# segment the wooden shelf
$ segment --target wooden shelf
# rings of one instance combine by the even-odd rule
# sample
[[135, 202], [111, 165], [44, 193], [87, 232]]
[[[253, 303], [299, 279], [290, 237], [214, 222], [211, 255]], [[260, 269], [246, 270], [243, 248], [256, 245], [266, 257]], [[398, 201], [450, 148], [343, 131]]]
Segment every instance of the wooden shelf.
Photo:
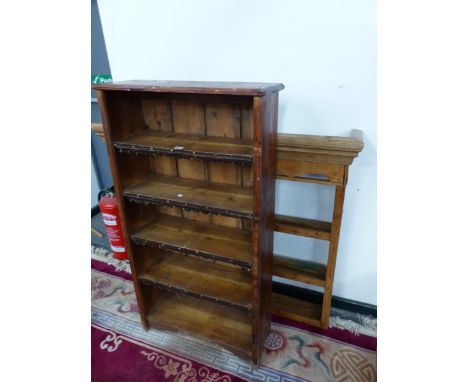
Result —
[[234, 217], [251, 218], [253, 214], [253, 193], [251, 188], [234, 185], [232, 185], [160, 175], [150, 175], [142, 181], [128, 187], [123, 191], [124, 197], [132, 201], [139, 202], [147, 202], [184, 208], [201, 212], [217, 214]]
[[132, 82], [102, 84], [94, 86], [101, 111], [114, 183], [129, 260], [132, 267], [135, 293], [144, 329], [155, 327], [184, 331], [221, 343], [227, 348], [248, 356], [254, 368], [259, 365], [270, 323], [270, 302], [273, 236], [275, 164], [276, 158], [275, 147], [278, 116], [278, 91], [283, 88], [283, 84], [159, 81]]
[[326, 275], [326, 265], [314, 262], [294, 259], [276, 255], [273, 256], [273, 275], [276, 276], [309, 284], [324, 287]]
[[179, 295], [172, 295], [168, 293], [161, 292], [155, 300], [151, 303], [147, 316], [148, 322], [152, 328], [180, 331], [193, 335], [207, 338], [216, 343], [232, 351], [250, 358], [252, 345], [252, 331], [251, 324], [248, 313], [239, 309], [229, 308], [208, 302], [202, 301]]
[[282, 215], [275, 215], [275, 231], [280, 232], [323, 240], [330, 240], [331, 227], [331, 223], [317, 220], [286, 216]]
[[249, 273], [239, 268], [220, 264], [211, 264], [199, 259], [161, 251], [152, 255], [150, 261], [138, 275], [141, 282], [154, 285], [167, 290], [217, 303], [249, 310], [251, 306], [251, 277]]
[[272, 313], [284, 317], [297, 321], [306, 323], [317, 327], [321, 327], [321, 314], [322, 308], [321, 304], [317, 304], [285, 295], [276, 293], [272, 293], [272, 297], [271, 301], [272, 305]]
[[215, 225], [187, 219], [164, 215], [159, 215], [157, 218], [131, 234], [131, 239], [135, 244], [155, 246], [186, 254], [198, 256], [231, 263], [247, 269], [251, 269], [251, 262], [253, 250], [252, 237], [252, 233], [240, 229]]
[[146, 130], [145, 132], [133, 135], [126, 138], [115, 141], [113, 146], [122, 151], [131, 153], [154, 154], [164, 155], [182, 158], [205, 160], [219, 161], [250, 165], [253, 160], [253, 142], [247, 139], [243, 139], [183, 134], [178, 133], [164, 132], [150, 130]]

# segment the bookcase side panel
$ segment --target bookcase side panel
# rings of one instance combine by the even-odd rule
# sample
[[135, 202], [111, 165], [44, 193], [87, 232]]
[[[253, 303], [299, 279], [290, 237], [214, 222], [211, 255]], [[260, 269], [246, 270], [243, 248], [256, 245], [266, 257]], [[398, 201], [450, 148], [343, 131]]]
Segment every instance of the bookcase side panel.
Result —
[[274, 220], [275, 181], [276, 163], [276, 143], [277, 123], [278, 93], [264, 95], [264, 97], [254, 97], [253, 119], [254, 123], [254, 164], [253, 168], [254, 198], [253, 238], [254, 242], [254, 255], [252, 261], [252, 302], [253, 306], [252, 325], [253, 344], [252, 355], [252, 364], [258, 365], [265, 340], [270, 328], [271, 312], [270, 302], [271, 288]]
[[[146, 318], [146, 308], [138, 279], [136, 273], [136, 269], [132, 251], [132, 247], [129, 233], [127, 227], [127, 221], [124, 201], [122, 195], [122, 188], [121, 184], [116, 151], [113, 145], [113, 136], [111, 120], [107, 100], [107, 93], [97, 89], [97, 96], [101, 114], [106, 141], [108, 156], [114, 182], [114, 187], [117, 199], [119, 210], [121, 225], [123, 233], [130, 264], [133, 282], [141, 319], [143, 324], [146, 329], [148, 328], [148, 322]], [[112, 118], [113, 122], [116, 118]]]

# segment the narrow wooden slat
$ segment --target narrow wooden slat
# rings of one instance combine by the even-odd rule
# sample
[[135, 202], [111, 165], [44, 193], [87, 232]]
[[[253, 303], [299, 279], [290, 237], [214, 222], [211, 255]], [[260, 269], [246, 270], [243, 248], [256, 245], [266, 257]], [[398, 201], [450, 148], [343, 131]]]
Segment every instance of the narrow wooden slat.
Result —
[[152, 255], [144, 269], [140, 272], [139, 277], [140, 281], [156, 285], [162, 288], [213, 302], [245, 309], [247, 310], [251, 309], [251, 295], [250, 274], [244, 270], [234, 267], [221, 264], [214, 264], [195, 258], [176, 254], [170, 252], [158, 251]]
[[[172, 132], [178, 134], [189, 134], [193, 136], [203, 136], [205, 131], [204, 112], [204, 108], [203, 103], [193, 99], [186, 102], [175, 100], [171, 101]], [[203, 161], [184, 159], [176, 157], [177, 174], [179, 177], [200, 180], [207, 180], [206, 165]], [[210, 222], [210, 216], [208, 215], [185, 210], [181, 210], [181, 216], [192, 220]]]
[[321, 327], [325, 329], [328, 328], [329, 319], [331, 304], [333, 284], [339, 240], [340, 231], [342, 218], [345, 193], [345, 187], [336, 187], [335, 194], [333, 212], [333, 216], [331, 233], [327, 265], [327, 269], [324, 290], [323, 305], [321, 317]]
[[275, 231], [280, 232], [323, 240], [330, 240], [331, 223], [317, 220], [286, 216], [284, 215], [275, 215]]
[[194, 299], [180, 295], [173, 295], [166, 292], [161, 292], [149, 304], [151, 308], [147, 316], [150, 326], [154, 328], [181, 332], [210, 340], [244, 357], [250, 357], [251, 351], [251, 337], [252, 339], [250, 319], [247, 312], [236, 308], [231, 308], [208, 302]]
[[137, 244], [157, 246], [169, 249], [178, 252], [209, 258], [234, 264], [247, 268], [251, 267], [253, 249], [252, 244], [252, 237], [251, 233], [234, 228], [217, 226], [208, 223], [193, 221], [187, 219], [161, 215], [132, 234], [132, 241]]
[[124, 151], [145, 154], [155, 154], [166, 155], [181, 158], [219, 161], [230, 162], [237, 162], [241, 164], [252, 164], [253, 156], [252, 142], [248, 140], [234, 138], [212, 137], [146, 130], [145, 132], [129, 136], [114, 142], [115, 147]]
[[[214, 137], [235, 138], [241, 138], [240, 106], [235, 104], [213, 104], [209, 103], [205, 105], [205, 115], [206, 135]], [[241, 168], [232, 163], [209, 162], [208, 164], [208, 178], [210, 181], [235, 185], [241, 185]], [[242, 228], [241, 220], [230, 217], [218, 216], [212, 216], [212, 223], [231, 227]]]
[[297, 321], [306, 323], [318, 327], [320, 326], [321, 306], [318, 304], [295, 298], [285, 295], [276, 293], [272, 293], [271, 297], [272, 307], [272, 313]]
[[323, 287], [325, 282], [326, 272], [326, 265], [314, 262], [295, 259], [290, 258], [277, 255], [274, 255], [273, 260], [273, 275], [279, 277], [302, 282], [313, 285]]
[[236, 217], [242, 217], [251, 218], [253, 213], [253, 197], [251, 189], [239, 186], [204, 181], [157, 175], [149, 175], [142, 181], [128, 187], [124, 191], [124, 196], [130, 200], [143, 202], [147, 201], [159, 204], [164, 204], [204, 212]]

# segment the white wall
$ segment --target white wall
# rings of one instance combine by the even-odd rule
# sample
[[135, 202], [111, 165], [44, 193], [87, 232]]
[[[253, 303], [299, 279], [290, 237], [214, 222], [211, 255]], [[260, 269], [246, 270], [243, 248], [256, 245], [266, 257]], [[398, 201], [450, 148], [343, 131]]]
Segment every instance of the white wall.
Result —
[[[376, 6], [374, 0], [176, 0], [166, 1], [144, 0], [98, 0], [113, 80], [141, 79], [282, 82], [287, 87], [280, 93], [279, 132], [348, 136], [352, 128], [364, 131], [365, 149], [350, 168], [334, 287], [334, 295], [376, 304]], [[278, 180], [276, 212], [306, 217], [331, 218], [333, 188]], [[275, 252], [310, 259], [325, 259], [327, 243], [316, 240], [275, 234]]]

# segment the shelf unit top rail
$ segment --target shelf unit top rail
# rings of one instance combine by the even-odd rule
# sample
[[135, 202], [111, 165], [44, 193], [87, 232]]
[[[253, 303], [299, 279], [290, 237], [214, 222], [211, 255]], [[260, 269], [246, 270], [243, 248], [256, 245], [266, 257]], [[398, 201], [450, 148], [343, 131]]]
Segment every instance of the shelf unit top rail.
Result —
[[125, 198], [133, 202], [148, 203], [178, 207], [199, 212], [242, 218], [252, 218], [253, 214], [253, 197], [251, 188], [234, 185], [230, 185], [205, 181], [188, 179], [176, 177], [159, 175], [151, 175], [146, 177], [143, 181], [136, 183], [124, 189], [123, 194]]
[[155, 81], [133, 80], [131, 81], [117, 81], [109, 83], [99, 84], [92, 85], [94, 89], [99, 90], [124, 91], [138, 91], [158, 93], [177, 93], [200, 94], [232, 95], [253, 96], [261, 96], [284, 89], [284, 84], [278, 83], [233, 82], [197, 81]]
[[324, 136], [295, 134], [286, 134], [278, 133], [278, 143], [277, 148], [279, 161], [288, 159], [300, 162], [306, 161], [313, 162], [332, 163], [346, 165], [350, 165], [362, 150], [364, 146], [362, 139], [362, 133], [358, 130], [353, 130], [352, 137]]

